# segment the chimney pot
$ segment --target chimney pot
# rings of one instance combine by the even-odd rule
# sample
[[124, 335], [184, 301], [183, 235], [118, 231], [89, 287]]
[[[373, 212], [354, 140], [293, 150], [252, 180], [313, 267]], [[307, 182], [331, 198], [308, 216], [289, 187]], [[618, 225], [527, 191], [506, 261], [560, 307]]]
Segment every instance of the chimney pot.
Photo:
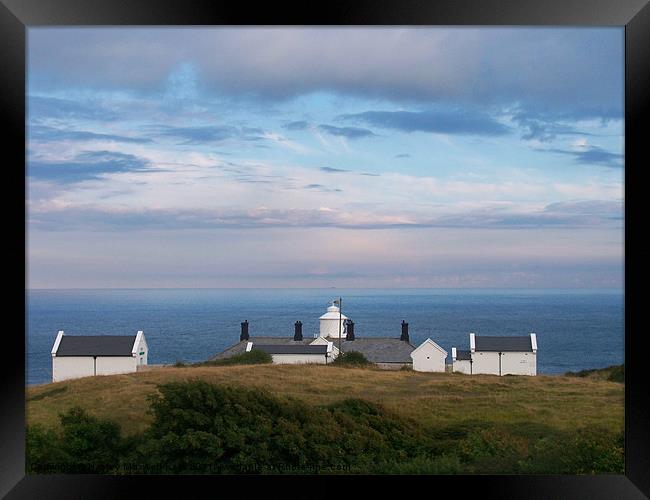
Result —
[[407, 323], [403, 320], [401, 324], [401, 335], [400, 340], [408, 342], [409, 340], [408, 323]]
[[241, 328], [240, 341], [248, 341], [249, 339], [249, 324], [247, 320], [245, 320], [245, 321], [241, 323]]
[[346, 341], [353, 341], [355, 340], [354, 329], [354, 323], [351, 319], [347, 319], [346, 321], [345, 319], [346, 331], [346, 338], [345, 336]]
[[296, 320], [295, 325], [294, 341], [301, 341], [303, 340], [302, 329], [302, 323], [301, 321], [297, 321]]

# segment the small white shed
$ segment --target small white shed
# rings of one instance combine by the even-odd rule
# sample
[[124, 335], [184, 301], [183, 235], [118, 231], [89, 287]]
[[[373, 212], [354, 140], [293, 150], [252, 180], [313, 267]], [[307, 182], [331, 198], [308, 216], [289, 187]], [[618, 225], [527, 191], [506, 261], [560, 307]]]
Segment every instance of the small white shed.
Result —
[[[480, 336], [470, 333], [470, 374], [516, 375], [528, 375], [533, 376], [537, 374], [536, 364], [537, 344], [536, 334], [532, 333], [527, 336]], [[456, 363], [453, 368], [456, 372]]]
[[468, 374], [472, 374], [472, 362], [471, 351], [467, 350], [462, 350], [452, 347], [452, 372]]
[[59, 331], [51, 352], [52, 358], [52, 381], [56, 382], [69, 379], [98, 375], [106, 375], [136, 372], [139, 365], [147, 365], [148, 348], [143, 331], [138, 331], [136, 335], [122, 336], [113, 335], [73, 336], [65, 335], [63, 331]]
[[430, 372], [445, 372], [445, 363], [448, 353], [436, 343], [429, 338], [427, 338], [422, 344], [412, 351], [410, 355], [413, 361], [413, 371]]

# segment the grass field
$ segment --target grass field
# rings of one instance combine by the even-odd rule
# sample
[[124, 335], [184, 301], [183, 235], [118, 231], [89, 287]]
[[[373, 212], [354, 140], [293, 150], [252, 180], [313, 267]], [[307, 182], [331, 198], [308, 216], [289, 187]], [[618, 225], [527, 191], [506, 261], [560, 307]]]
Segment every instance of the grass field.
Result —
[[624, 424], [624, 386], [595, 373], [583, 377], [569, 376], [497, 376], [438, 373], [422, 373], [410, 371], [386, 371], [373, 368], [340, 368], [332, 366], [250, 365], [252, 366], [169, 367], [125, 375], [101, 376], [27, 387], [27, 425], [39, 423], [52, 428], [58, 427], [58, 414], [74, 406], [81, 406], [91, 415], [117, 422], [125, 435], [143, 432], [154, 418], [148, 412], [147, 396], [157, 391], [157, 384], [199, 378], [210, 383], [266, 389], [276, 395], [296, 398], [311, 404], [326, 404], [349, 398], [358, 398], [379, 404], [391, 411], [427, 427], [441, 427], [466, 422], [478, 421], [508, 424], [543, 425], [566, 431], [589, 425], [599, 425], [616, 432], [622, 431]]

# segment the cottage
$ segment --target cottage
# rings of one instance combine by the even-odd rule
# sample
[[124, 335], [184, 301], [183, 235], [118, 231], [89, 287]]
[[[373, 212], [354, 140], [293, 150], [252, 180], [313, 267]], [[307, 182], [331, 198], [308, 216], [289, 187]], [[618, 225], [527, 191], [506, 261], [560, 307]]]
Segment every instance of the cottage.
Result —
[[475, 374], [512, 375], [529, 375], [533, 376], [537, 374], [536, 365], [537, 343], [536, 334], [532, 333], [528, 336], [480, 336], [470, 333], [470, 351], [462, 351], [452, 348], [452, 368], [454, 372]]
[[448, 353], [428, 337], [424, 342], [409, 354], [413, 361], [413, 370], [427, 372], [445, 372], [446, 368], [445, 361], [447, 357]]
[[136, 335], [122, 336], [113, 335], [95, 336], [73, 336], [65, 335], [63, 331], [59, 331], [51, 351], [52, 359], [52, 381], [56, 382], [69, 379], [98, 375], [106, 375], [136, 372], [139, 366], [147, 365], [148, 348], [143, 331], [138, 331]]
[[318, 364], [326, 364], [333, 361], [335, 357], [333, 353], [333, 345], [331, 341], [324, 345], [302, 344], [291, 345], [283, 344], [256, 344], [252, 342], [247, 342], [246, 352], [250, 352], [253, 348], [266, 352], [271, 355], [274, 364], [305, 364], [309, 363]]

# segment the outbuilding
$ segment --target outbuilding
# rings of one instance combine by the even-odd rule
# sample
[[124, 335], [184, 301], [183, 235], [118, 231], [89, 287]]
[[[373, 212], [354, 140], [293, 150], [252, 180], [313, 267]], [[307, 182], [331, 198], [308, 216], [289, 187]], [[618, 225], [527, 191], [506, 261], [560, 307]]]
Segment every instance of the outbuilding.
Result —
[[452, 371], [456, 373], [472, 374], [472, 362], [471, 351], [467, 350], [462, 350], [452, 347]]
[[250, 352], [253, 349], [258, 349], [271, 355], [273, 364], [326, 364], [333, 361], [335, 358], [333, 351], [333, 343], [329, 342], [323, 345], [313, 344], [306, 345], [302, 344], [291, 345], [285, 344], [256, 344], [253, 342], [247, 342], [246, 352]]
[[75, 336], [65, 335], [63, 331], [59, 331], [51, 352], [52, 358], [52, 382], [89, 376], [118, 374], [136, 372], [139, 366], [147, 365], [148, 348], [143, 331], [138, 331], [136, 335], [121, 336], [115, 335], [85, 335]]
[[[537, 343], [536, 334], [532, 333], [527, 336], [479, 336], [471, 332], [469, 338], [470, 344], [469, 357], [465, 351], [452, 350], [453, 371], [474, 374], [513, 375], [529, 375], [533, 376], [537, 374], [536, 365]], [[467, 370], [469, 363], [469, 373]]]
[[447, 357], [448, 353], [436, 343], [429, 338], [428, 338], [409, 354], [412, 359], [414, 371], [429, 372], [445, 372], [446, 368], [445, 361]]

